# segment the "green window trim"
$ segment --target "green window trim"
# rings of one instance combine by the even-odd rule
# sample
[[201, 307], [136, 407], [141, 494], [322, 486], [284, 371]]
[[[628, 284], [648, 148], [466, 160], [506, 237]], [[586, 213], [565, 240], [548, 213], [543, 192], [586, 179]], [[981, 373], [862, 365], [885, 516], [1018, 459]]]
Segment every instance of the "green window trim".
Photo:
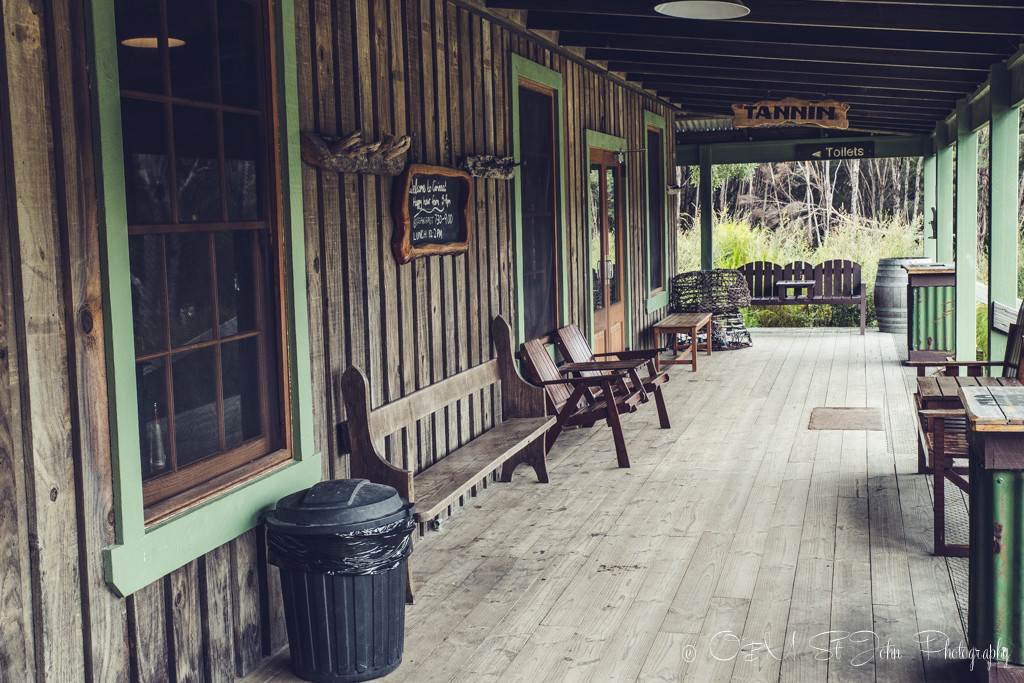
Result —
[[[664, 235], [663, 254], [664, 281], [662, 290], [656, 293], [648, 289], [648, 296], [646, 300], [646, 313], [652, 313], [667, 306], [669, 302], [669, 279], [668, 266], [671, 253], [669, 249], [672, 242], [669, 228], [672, 224], [669, 213], [669, 199], [666, 186], [663, 190]], [[670, 155], [670, 150], [666, 130], [666, 123], [665, 118], [649, 110], [643, 110], [643, 128], [645, 140], [648, 127], [653, 127], [659, 129], [663, 145], [662, 156], [663, 166]], [[647, 253], [646, 283], [649, 288], [651, 280], [650, 265], [652, 261], [650, 251], [651, 246], [649, 240], [645, 240]], [[648, 174], [648, 152], [644, 152], [644, 159], [645, 187], [649, 187], [650, 181]], [[644, 214], [645, 220], [646, 235], [650, 235], [650, 226], [648, 222], [649, 210]]]
[[260, 513], [284, 495], [309, 486], [321, 479], [321, 454], [314, 454], [304, 247], [293, 0], [275, 0], [273, 6], [279, 92], [275, 93], [280, 104], [282, 215], [282, 247], [284, 251], [288, 387], [291, 399], [291, 441], [294, 460], [221, 493], [147, 529], [144, 523], [141, 464], [139, 458], [132, 310], [129, 283], [128, 241], [113, 0], [94, 0], [90, 5], [89, 48], [97, 143], [97, 178], [106, 340], [114, 506], [115, 544], [103, 549], [106, 581], [119, 596], [127, 596], [258, 525]]
[[[632, 265], [629, 258], [630, 250], [630, 223], [628, 214], [629, 200], [629, 187], [626, 173], [621, 173], [622, 197], [621, 205], [628, 208], [623, 215], [622, 227], [623, 253], [623, 292], [624, 316], [624, 331], [625, 347], [630, 348], [632, 344], [632, 322], [631, 289]], [[612, 151], [622, 151], [628, 148], [625, 139], [586, 128], [585, 135], [586, 144], [584, 168], [589, 170], [591, 149], [596, 149]], [[586, 225], [584, 227], [584, 234], [588, 236], [585, 240], [586, 246], [584, 263], [591, 264], [591, 246], [589, 236], [590, 214], [588, 209], [591, 205], [590, 185], [587, 181]], [[587, 312], [588, 322], [587, 331], [589, 342], [593, 346], [593, 288], [587, 285]]]
[[[568, 269], [565, 203], [565, 164], [564, 153], [565, 137], [563, 82], [562, 74], [513, 53], [510, 60], [512, 101], [512, 133], [513, 155], [517, 161], [521, 161], [521, 143], [519, 131], [519, 81], [524, 80], [538, 84], [554, 91], [557, 120], [554, 145], [557, 162], [557, 177], [556, 196], [558, 225], [557, 230], [558, 253], [556, 260], [556, 277], [558, 285], [558, 309], [556, 313], [560, 325], [566, 324], [568, 317]], [[515, 245], [516, 332], [519, 342], [525, 341], [525, 328], [523, 280], [522, 210], [521, 185], [518, 168], [514, 185], [515, 227]]]

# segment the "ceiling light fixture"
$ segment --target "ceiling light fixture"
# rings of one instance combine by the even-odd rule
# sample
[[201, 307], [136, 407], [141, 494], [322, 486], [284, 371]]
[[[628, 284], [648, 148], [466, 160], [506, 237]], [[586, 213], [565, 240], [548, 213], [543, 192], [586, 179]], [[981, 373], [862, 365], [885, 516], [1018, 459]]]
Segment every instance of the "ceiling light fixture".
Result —
[[741, 0], [676, 0], [676, 1], [660, 3], [654, 7], [655, 11], [670, 16], [690, 19], [713, 20], [722, 20], [739, 18], [747, 15], [750, 11]]
[[[160, 45], [157, 37], [137, 37], [135, 38], [128, 38], [121, 41], [121, 44], [128, 47], [154, 49]], [[172, 48], [184, 45], [186, 41], [176, 38], [168, 38], [168, 46]]]

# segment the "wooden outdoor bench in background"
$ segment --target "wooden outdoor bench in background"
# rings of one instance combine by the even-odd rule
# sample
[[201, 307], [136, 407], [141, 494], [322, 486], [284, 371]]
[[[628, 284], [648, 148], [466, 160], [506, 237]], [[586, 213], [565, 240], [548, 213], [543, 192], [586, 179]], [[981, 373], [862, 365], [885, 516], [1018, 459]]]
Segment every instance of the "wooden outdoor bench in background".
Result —
[[[860, 333], [864, 335], [866, 323], [866, 289], [861, 277], [861, 266], [857, 262], [836, 259], [824, 262], [815, 266], [799, 260], [782, 266], [766, 261], [760, 261], [747, 263], [738, 268], [747, 282], [751, 295], [750, 305], [855, 304], [859, 307], [860, 319]], [[807, 293], [787, 296], [787, 288]]]
[[[496, 316], [491, 325], [496, 358], [377, 408], [371, 408], [368, 382], [361, 370], [351, 365], [344, 373], [341, 385], [348, 421], [348, 430], [351, 447], [351, 476], [394, 487], [404, 499], [415, 503], [415, 521], [420, 523], [432, 521], [496, 469], [501, 468], [501, 481], [509, 482], [518, 464], [532, 465], [540, 482], [548, 482], [544, 434], [555, 424], [555, 416], [547, 416], [545, 391], [522, 380], [515, 367], [511, 349], [511, 329], [502, 318]], [[494, 384], [499, 385], [502, 399], [502, 413], [493, 426], [464, 445], [448, 453], [420, 472], [413, 472], [388, 462], [377, 445], [387, 436], [407, 427], [457, 401]], [[410, 581], [406, 596], [411, 600], [413, 589]]]

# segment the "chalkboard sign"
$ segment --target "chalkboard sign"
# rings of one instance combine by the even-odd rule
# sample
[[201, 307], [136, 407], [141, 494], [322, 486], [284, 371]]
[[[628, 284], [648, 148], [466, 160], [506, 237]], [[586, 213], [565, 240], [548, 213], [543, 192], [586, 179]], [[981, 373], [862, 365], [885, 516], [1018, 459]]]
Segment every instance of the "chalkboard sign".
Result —
[[392, 204], [392, 211], [395, 224], [392, 244], [394, 255], [399, 263], [405, 263], [415, 258], [431, 255], [461, 253], [468, 250], [471, 231], [468, 216], [472, 185], [468, 173], [455, 169], [417, 164], [410, 164], [396, 181]]

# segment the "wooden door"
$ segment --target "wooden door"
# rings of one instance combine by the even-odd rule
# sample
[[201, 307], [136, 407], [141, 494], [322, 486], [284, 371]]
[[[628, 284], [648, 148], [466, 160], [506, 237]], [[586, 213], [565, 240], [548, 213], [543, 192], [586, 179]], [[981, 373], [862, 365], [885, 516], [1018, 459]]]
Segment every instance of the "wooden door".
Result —
[[625, 349], [623, 259], [621, 206], [622, 190], [622, 168], [615, 153], [607, 150], [592, 149], [590, 157], [589, 185], [590, 243], [590, 266], [593, 297], [594, 353], [613, 352]]

